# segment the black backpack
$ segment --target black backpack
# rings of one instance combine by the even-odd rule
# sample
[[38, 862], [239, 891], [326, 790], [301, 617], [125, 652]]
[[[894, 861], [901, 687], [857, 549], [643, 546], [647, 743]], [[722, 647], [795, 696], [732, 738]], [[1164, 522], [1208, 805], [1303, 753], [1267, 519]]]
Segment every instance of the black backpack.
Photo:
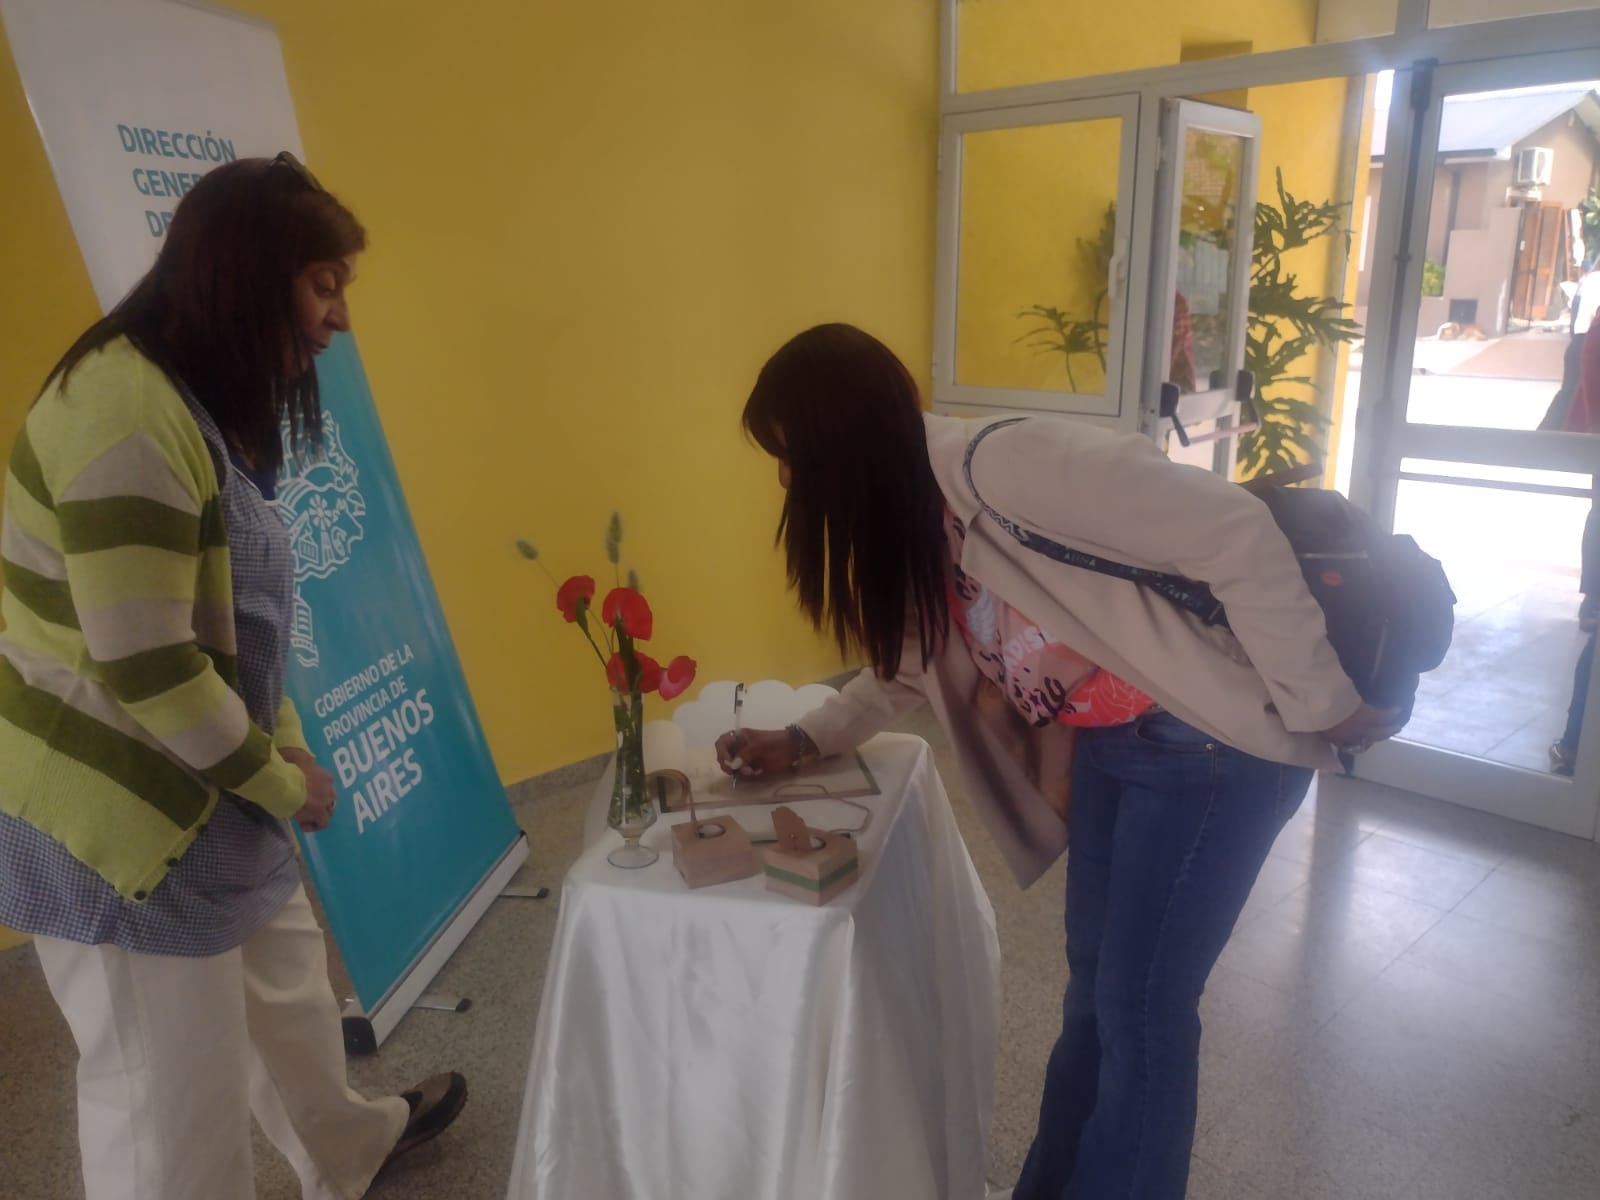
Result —
[[[1421, 550], [1412, 537], [1384, 532], [1373, 519], [1339, 493], [1275, 485], [1271, 476], [1247, 486], [1267, 507], [1297, 555], [1310, 592], [1324, 612], [1328, 636], [1345, 671], [1364, 700], [1378, 708], [1399, 710], [1401, 724], [1410, 718], [1421, 675], [1438, 667], [1448, 652], [1453, 632], [1455, 597], [1441, 563]], [[1070, 548], [1016, 524], [990, 507], [979, 495], [983, 511], [1017, 542], [1058, 562], [1133, 581], [1167, 598], [1209, 625], [1229, 626], [1225, 609], [1203, 581], [1119, 563]], [[969, 444], [964, 465], [967, 483], [978, 494], [972, 478], [972, 457], [982, 438], [1016, 420], [990, 424]]]

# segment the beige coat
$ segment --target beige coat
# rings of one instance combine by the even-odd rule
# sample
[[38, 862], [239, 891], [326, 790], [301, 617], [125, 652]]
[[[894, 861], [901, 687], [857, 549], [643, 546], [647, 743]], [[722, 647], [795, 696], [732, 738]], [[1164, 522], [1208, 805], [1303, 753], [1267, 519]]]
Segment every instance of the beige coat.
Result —
[[[968, 529], [960, 567], [1055, 638], [1150, 695], [1164, 708], [1223, 742], [1269, 760], [1321, 769], [1336, 765], [1336, 753], [1320, 732], [1353, 715], [1361, 701], [1326, 636], [1325, 622], [1285, 538], [1260, 500], [1208, 471], [1171, 463], [1149, 439], [1053, 418], [1033, 418], [989, 435], [973, 457], [973, 480], [988, 505], [1012, 521], [1087, 553], [1206, 581], [1226, 607], [1233, 632], [1210, 626], [1136, 584], [1056, 562], [1022, 546], [984, 515], [962, 468], [968, 445], [988, 422], [927, 416], [930, 462], [948, 505]], [[969, 793], [1022, 886], [1030, 885], [1066, 848], [1065, 800], [1072, 731], [1061, 725], [1031, 729], [980, 674], [962, 638], [952, 636], [924, 670], [913, 637], [896, 679], [886, 683], [867, 670], [799, 724], [826, 754], [858, 744], [922, 702], [931, 702], [955, 749]]]

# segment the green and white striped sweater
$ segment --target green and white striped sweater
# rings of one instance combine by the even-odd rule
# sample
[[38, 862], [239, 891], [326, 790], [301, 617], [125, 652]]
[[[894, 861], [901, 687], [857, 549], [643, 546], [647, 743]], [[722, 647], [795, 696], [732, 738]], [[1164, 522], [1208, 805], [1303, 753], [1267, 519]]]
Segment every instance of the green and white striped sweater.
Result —
[[[305, 777], [277, 753], [273, 738], [252, 723], [236, 690], [235, 636], [229, 555], [216, 466], [202, 434], [166, 375], [122, 338], [81, 362], [64, 390], [54, 383], [31, 410], [10, 457], [0, 518], [0, 616], [0, 809], [58, 840], [130, 900], [144, 900], [197, 835], [223, 788], [283, 818], [305, 803]], [[276, 745], [305, 747], [298, 718], [286, 699], [277, 724]]]

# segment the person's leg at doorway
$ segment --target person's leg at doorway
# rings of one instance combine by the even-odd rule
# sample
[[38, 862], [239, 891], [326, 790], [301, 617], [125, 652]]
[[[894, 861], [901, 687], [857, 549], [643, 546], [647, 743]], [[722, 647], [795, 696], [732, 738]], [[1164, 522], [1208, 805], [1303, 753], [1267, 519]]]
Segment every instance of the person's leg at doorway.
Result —
[[1597, 634], [1591, 632], [1578, 659], [1574, 674], [1574, 682], [1566, 726], [1562, 737], [1551, 746], [1551, 769], [1555, 774], [1567, 776], [1574, 774], [1590, 684]]
[[1580, 628], [1590, 632], [1600, 626], [1600, 497], [1591, 499], [1591, 508], [1586, 519], [1582, 540], [1580, 590], [1583, 597], [1579, 612]]
[[1066, 904], [1067, 953], [1070, 971], [1061, 1032], [1048, 1065], [1038, 1129], [1014, 1194], [1016, 1200], [1183, 1200], [1197, 1113], [1201, 995], [1207, 978], [1229, 937], [1271, 846], [1310, 788], [1311, 771], [1265, 762], [1226, 746], [1166, 713], [1156, 713], [1128, 726], [1083, 732], [1075, 758]]

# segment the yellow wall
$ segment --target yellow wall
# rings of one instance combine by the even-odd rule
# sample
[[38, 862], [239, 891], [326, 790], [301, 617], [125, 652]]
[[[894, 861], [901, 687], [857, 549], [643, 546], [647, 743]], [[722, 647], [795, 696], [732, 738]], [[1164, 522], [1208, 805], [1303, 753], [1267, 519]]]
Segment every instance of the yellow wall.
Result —
[[[1342, 77], [1249, 90], [1248, 107], [1262, 117], [1261, 167], [1258, 198], [1276, 203], [1275, 169], [1282, 169], [1286, 189], [1298, 199], [1318, 204], [1331, 199], [1347, 203], [1349, 182], [1341, 179], [1341, 145], [1344, 135], [1344, 113], [1350, 82]], [[1343, 238], [1328, 238], [1285, 256], [1285, 270], [1299, 276], [1301, 295], [1340, 295], [1346, 287], [1346, 265], [1361, 242], [1358, 228], [1351, 238], [1348, 255]], [[1315, 399], [1325, 415], [1330, 414], [1337, 394], [1335, 367], [1340, 355], [1318, 347], [1292, 366], [1295, 373], [1317, 381], [1312, 385], [1278, 385], [1275, 394]], [[1325, 430], [1320, 435], [1328, 449], [1328, 462], [1333, 462], [1331, 431]], [[1353, 225], [1362, 216], [1359, 203], [1346, 213]], [[1353, 287], [1347, 296], [1354, 301]]]
[[10, 47], [0, 25], [0, 158], [12, 164], [4, 220], [0, 220], [0, 375], [0, 453], [7, 453], [14, 433], [52, 363], [99, 310], [12, 62]]
[[960, 26], [958, 84], [962, 92], [1177, 64], [1185, 45], [1239, 48], [1262, 52], [1306, 46], [1314, 42], [1317, 0], [1209, 0], [1201, 5], [1178, 0], [1120, 0], [1112, 6], [1062, 0], [963, 0], [958, 9]]
[[[545, 580], [512, 552], [515, 537], [535, 539], [554, 571], [601, 573], [603, 524], [614, 507], [627, 518], [629, 551], [657, 613], [657, 648], [698, 657], [704, 678], [825, 677], [839, 662], [795, 617], [772, 541], [780, 501], [773, 464], [743, 442], [737, 416], [759, 364], [782, 340], [817, 320], [852, 320], [880, 334], [924, 377], [930, 358], [938, 50], [935, 7], [924, 0], [713, 0], [684, 6], [625, 0], [604, 4], [406, 4], [364, 0], [253, 0], [244, 6], [277, 21], [309, 161], [367, 223], [372, 243], [352, 298], [363, 357], [438, 590], [502, 774], [509, 781], [599, 752], [611, 741], [602, 681], [575, 631], [561, 623]], [[0, 298], [7, 331], [0, 416], [9, 435], [48, 362], [93, 314], [92, 299], [7, 56], [0, 66], [0, 134], [13, 164]]]
[[1085, 268], [1080, 240], [1094, 241], [1117, 192], [1122, 121], [1106, 119], [978, 132], [963, 137], [956, 380], [961, 384], [992, 387], [1103, 392], [1106, 374], [1093, 353], [1073, 356], [1070, 381], [1064, 356], [1021, 340], [1042, 323], [1036, 317], [1020, 318], [1022, 310], [1041, 305], [1063, 309], [1079, 319], [1092, 319], [1095, 292], [1105, 284]]

